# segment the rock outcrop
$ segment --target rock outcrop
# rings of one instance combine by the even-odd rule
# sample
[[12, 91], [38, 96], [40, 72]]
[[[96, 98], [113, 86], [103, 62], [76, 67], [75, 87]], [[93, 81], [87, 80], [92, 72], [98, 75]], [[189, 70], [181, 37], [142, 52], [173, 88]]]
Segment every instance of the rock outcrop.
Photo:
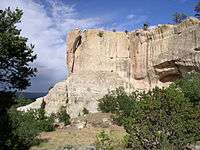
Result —
[[[65, 106], [68, 113], [73, 117], [75, 117], [82, 113], [84, 107], [90, 111], [88, 112], [97, 112], [97, 100], [107, 93], [110, 90], [115, 89], [120, 86], [123, 86], [127, 91], [131, 91], [135, 89], [143, 90], [147, 90], [157, 86], [165, 86], [183, 76], [184, 74], [193, 70], [200, 70], [200, 21], [194, 18], [190, 18], [178, 25], [159, 25], [155, 28], [145, 30], [141, 29], [131, 32], [116, 32], [93, 29], [83, 31], [79, 30], [71, 31], [68, 35], [67, 45], [68, 49], [67, 54], [67, 64], [69, 73], [69, 77], [66, 80], [56, 84], [54, 88], [50, 90], [48, 95], [42, 98], [46, 104], [45, 109], [48, 114], [57, 112], [61, 106]], [[20, 111], [24, 107], [18, 108]], [[25, 106], [27, 109], [32, 107]]]

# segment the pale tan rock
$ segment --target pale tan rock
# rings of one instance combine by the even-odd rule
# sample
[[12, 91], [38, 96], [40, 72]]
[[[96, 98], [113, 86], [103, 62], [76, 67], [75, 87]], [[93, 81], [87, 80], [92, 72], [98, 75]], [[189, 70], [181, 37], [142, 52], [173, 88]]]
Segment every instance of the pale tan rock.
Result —
[[97, 100], [102, 97], [110, 90], [115, 89], [120, 86], [124, 87], [128, 92], [136, 89], [141, 90], [147, 90], [157, 86], [166, 86], [177, 79], [182, 77], [184, 74], [193, 70], [200, 70], [200, 21], [195, 18], [190, 18], [178, 25], [158, 25], [158, 27], [145, 31], [141, 29], [131, 32], [116, 32], [93, 29], [82, 31], [77, 29], [68, 33], [67, 48], [68, 46], [67, 57], [67, 61], [69, 76], [66, 81], [58, 83], [44, 98], [46, 104], [45, 109], [48, 114], [57, 112], [61, 106], [66, 106], [67, 111], [71, 117], [75, 117], [82, 113], [84, 107], [92, 113], [97, 112]]
[[66, 81], [62, 81], [62, 82], [57, 83], [48, 93], [44, 98], [45, 106], [45, 110], [47, 114], [57, 113], [61, 107], [62, 106], [66, 106], [68, 102], [68, 98], [67, 85]]
[[22, 111], [26, 112], [30, 110], [31, 109], [40, 109], [42, 107], [43, 103], [43, 97], [42, 97], [40, 98], [39, 98], [35, 101], [28, 105], [19, 107], [17, 109], [18, 111]]

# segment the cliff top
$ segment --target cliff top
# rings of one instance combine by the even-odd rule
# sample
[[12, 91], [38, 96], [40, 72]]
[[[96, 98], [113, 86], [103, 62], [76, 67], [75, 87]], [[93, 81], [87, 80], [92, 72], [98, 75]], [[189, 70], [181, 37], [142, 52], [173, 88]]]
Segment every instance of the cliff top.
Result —
[[[162, 30], [170, 29], [175, 27], [180, 28], [187, 28], [188, 26], [199, 25], [200, 25], [200, 20], [194, 17], [190, 17], [188, 18], [179, 24], [159, 24], [155, 26], [150, 26], [146, 31], [150, 32], [154, 32], [159, 29], [164, 29]], [[123, 31], [115, 31], [100, 29], [86, 29], [82, 30], [78, 28], [72, 30], [69, 32], [87, 32], [85, 31], [93, 32], [91, 31], [95, 32], [99, 32], [99, 31], [111, 33], [115, 32], [116, 33], [126, 33]], [[127, 31], [130, 33], [138, 32], [142, 32], [144, 31], [141, 27], [140, 29], [136, 29], [132, 31]]]

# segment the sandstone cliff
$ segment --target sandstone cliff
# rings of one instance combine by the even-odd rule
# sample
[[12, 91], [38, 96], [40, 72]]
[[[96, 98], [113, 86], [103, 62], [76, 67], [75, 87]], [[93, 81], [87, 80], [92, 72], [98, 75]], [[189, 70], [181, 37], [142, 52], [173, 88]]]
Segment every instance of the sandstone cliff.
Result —
[[[200, 70], [200, 21], [194, 18], [190, 18], [178, 25], [159, 25], [153, 29], [143, 30], [141, 29], [127, 33], [123, 32], [116, 32], [93, 29], [81, 31], [82, 30], [73, 30], [68, 34], [67, 47], [67, 64], [69, 73], [69, 77], [66, 80], [56, 84], [54, 88], [49, 91], [48, 95], [39, 99], [34, 103], [37, 105], [42, 101], [46, 102], [45, 109], [48, 114], [57, 112], [61, 106], [65, 106], [68, 113], [73, 117], [75, 117], [79, 114], [81, 114], [83, 107], [87, 108], [91, 112], [97, 112], [97, 100], [107, 93], [108, 91], [116, 88], [122, 86], [128, 91], [139, 89], [146, 90], [158, 86], [164, 86], [169, 84], [179, 78], [180, 78], [186, 73], [193, 70]], [[19, 108], [19, 110], [35, 107], [34, 104]]]

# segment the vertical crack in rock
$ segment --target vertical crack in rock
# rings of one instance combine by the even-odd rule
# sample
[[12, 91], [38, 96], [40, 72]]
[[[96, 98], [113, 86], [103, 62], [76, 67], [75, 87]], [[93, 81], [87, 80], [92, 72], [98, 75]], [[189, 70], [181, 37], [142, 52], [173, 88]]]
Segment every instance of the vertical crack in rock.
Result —
[[72, 62], [73, 60], [72, 65], [71, 72], [72, 74], [74, 70], [75, 60], [75, 53], [79, 46], [80, 46], [82, 42], [81, 39], [82, 41], [82, 37], [80, 34], [75, 40], [73, 46], [73, 58]]

